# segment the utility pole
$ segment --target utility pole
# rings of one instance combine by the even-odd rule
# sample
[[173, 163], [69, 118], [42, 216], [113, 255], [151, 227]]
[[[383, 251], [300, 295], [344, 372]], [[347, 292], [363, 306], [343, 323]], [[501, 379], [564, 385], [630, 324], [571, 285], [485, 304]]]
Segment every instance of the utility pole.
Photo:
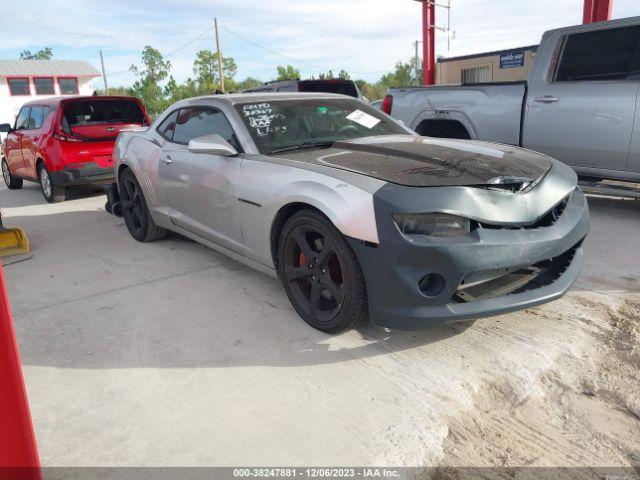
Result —
[[415, 77], [416, 85], [420, 85], [419, 68], [419, 45], [420, 41], [416, 40], [414, 43], [415, 48], [414, 63]]
[[218, 62], [218, 70], [220, 81], [220, 88], [223, 93], [225, 92], [224, 81], [223, 70], [222, 59], [221, 46], [219, 38], [219, 33], [218, 29], [217, 18], [214, 18], [214, 27], [215, 31], [216, 43]]
[[105, 69], [103, 54], [102, 50], [100, 50], [100, 56], [102, 71], [103, 80], [104, 84], [105, 91], [105, 95], [108, 95], [108, 89], [107, 78], [106, 74]]

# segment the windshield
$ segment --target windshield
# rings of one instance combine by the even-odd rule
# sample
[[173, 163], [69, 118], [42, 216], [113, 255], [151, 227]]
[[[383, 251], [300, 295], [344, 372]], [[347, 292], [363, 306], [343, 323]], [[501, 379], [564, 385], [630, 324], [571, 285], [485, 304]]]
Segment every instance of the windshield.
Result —
[[237, 103], [236, 109], [253, 138], [259, 151], [265, 154], [297, 148], [319, 148], [328, 146], [337, 141], [380, 135], [408, 134], [404, 128], [378, 111], [354, 99], [341, 98], [323, 99], [312, 98], [297, 100], [273, 100], [266, 102]]

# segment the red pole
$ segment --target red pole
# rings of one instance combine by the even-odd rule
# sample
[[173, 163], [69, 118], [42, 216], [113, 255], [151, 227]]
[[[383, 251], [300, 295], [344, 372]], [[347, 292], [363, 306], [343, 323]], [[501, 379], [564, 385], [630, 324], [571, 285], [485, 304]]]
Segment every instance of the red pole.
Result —
[[0, 268], [0, 480], [39, 480], [41, 476], [40, 466], [35, 439], [21, 367], [18, 349], [12, 322], [7, 292], [1, 265]]
[[422, 1], [423, 13], [423, 85], [431, 85], [435, 84], [435, 3], [431, 0]]
[[611, 18], [613, 4], [613, 0], [584, 0], [583, 17], [583, 23], [586, 24], [597, 22], [610, 20]]

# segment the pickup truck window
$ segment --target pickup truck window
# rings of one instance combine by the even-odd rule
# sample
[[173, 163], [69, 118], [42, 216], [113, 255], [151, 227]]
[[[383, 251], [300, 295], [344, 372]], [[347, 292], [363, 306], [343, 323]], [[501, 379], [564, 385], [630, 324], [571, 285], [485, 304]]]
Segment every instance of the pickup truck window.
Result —
[[572, 34], [565, 37], [554, 80], [558, 82], [573, 81], [587, 81], [625, 79], [632, 75], [640, 73], [640, 26], [630, 26]]

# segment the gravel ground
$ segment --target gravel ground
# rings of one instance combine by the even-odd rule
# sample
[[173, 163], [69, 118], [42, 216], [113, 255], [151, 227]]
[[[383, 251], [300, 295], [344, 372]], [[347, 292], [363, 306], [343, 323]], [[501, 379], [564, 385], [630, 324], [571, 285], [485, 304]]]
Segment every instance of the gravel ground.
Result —
[[104, 197], [80, 190], [73, 200], [54, 205], [44, 204], [36, 185], [29, 184], [21, 191], [0, 190], [5, 223], [25, 228], [31, 240], [34, 258], [5, 268], [42, 463], [46, 466], [386, 465], [391, 466], [640, 466], [640, 292], [640, 202], [590, 198], [593, 228], [585, 244], [585, 266], [575, 288], [561, 300], [522, 312], [419, 332], [398, 332], [369, 326], [334, 337], [312, 330], [295, 315], [278, 282], [176, 235], [154, 244], [139, 244], [129, 237], [122, 221], [103, 212]]

